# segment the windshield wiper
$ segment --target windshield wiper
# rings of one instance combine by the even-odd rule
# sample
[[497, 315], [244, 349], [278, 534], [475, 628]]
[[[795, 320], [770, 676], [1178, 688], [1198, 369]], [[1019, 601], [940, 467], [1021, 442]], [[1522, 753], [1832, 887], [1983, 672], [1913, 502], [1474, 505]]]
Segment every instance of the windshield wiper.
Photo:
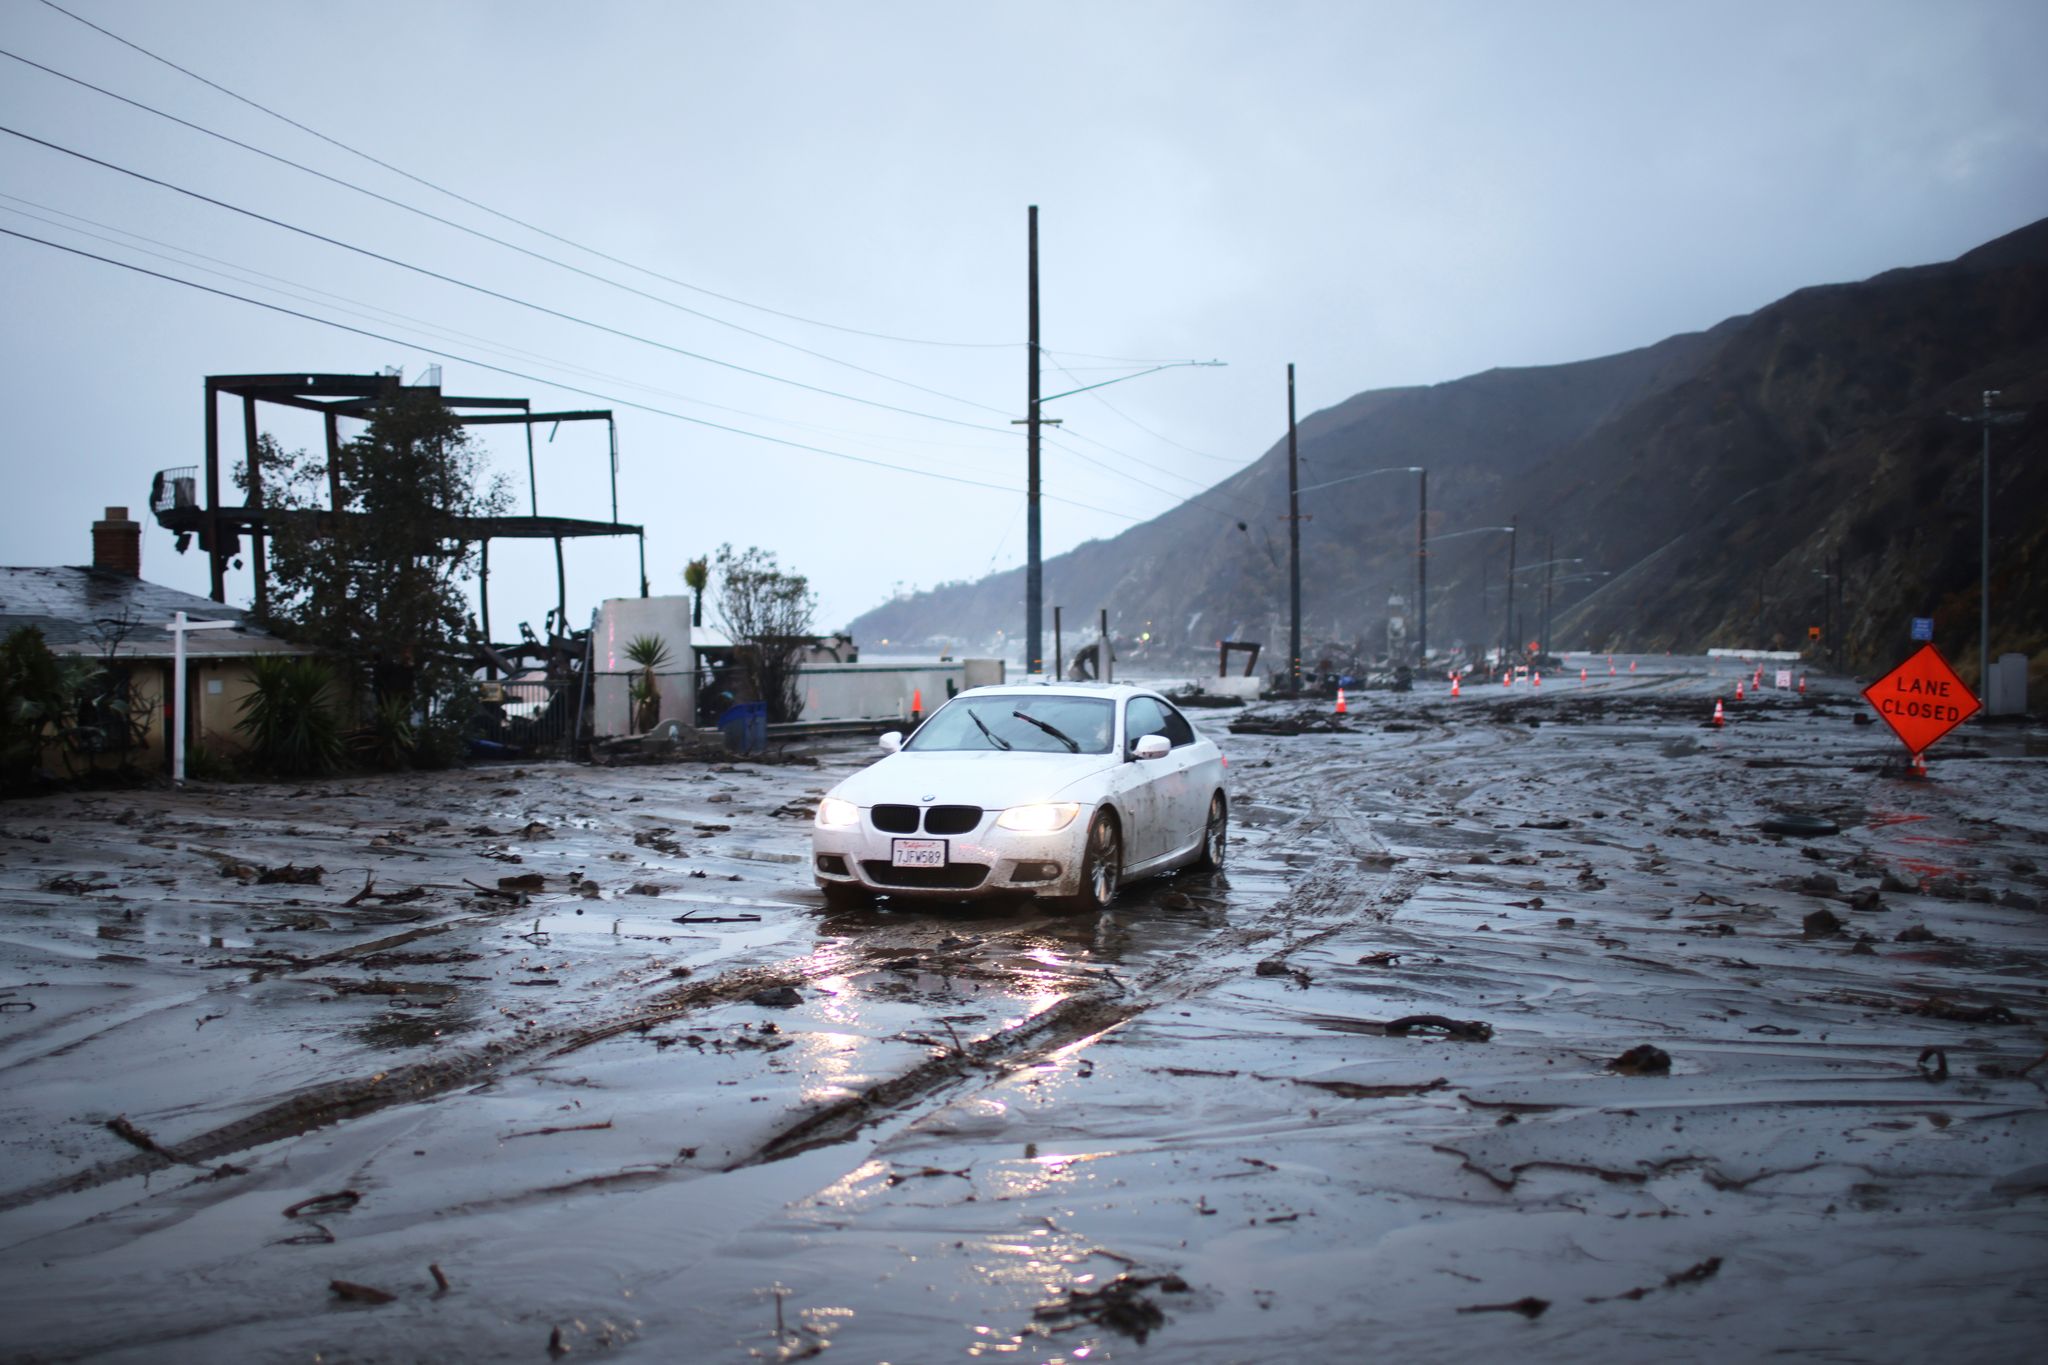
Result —
[[1012, 711], [1013, 716], [1039, 728], [1064, 744], [1070, 752], [1079, 753], [1079, 745], [1070, 737], [1053, 725], [1021, 711]]
[[994, 734], [971, 708], [966, 711], [969, 717], [989, 740], [1000, 749], [1007, 751], [1013, 749], [1012, 745]]

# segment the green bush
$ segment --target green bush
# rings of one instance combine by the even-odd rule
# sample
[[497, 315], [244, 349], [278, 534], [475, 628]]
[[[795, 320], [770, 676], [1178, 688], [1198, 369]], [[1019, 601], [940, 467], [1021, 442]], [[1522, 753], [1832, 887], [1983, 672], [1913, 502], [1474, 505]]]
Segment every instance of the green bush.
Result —
[[321, 775], [340, 768], [344, 755], [342, 734], [328, 696], [336, 677], [328, 664], [306, 657], [259, 656], [251, 661], [252, 692], [242, 700], [236, 728], [249, 738], [251, 762], [263, 769], [284, 776]]
[[372, 711], [367, 725], [350, 737], [350, 745], [357, 759], [370, 766], [387, 771], [399, 771], [410, 767], [418, 742], [410, 700], [401, 694], [383, 697]]
[[64, 735], [74, 710], [76, 695], [90, 669], [76, 661], [60, 659], [49, 650], [38, 628], [26, 625], [10, 632], [0, 644], [0, 791], [24, 790], [40, 775], [46, 738]]

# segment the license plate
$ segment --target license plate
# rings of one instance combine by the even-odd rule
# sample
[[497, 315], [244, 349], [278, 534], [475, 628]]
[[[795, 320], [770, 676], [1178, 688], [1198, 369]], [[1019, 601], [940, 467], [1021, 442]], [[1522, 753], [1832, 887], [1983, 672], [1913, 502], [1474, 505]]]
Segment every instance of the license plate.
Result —
[[935, 839], [899, 839], [892, 840], [892, 866], [903, 868], [941, 868], [947, 866], [947, 844], [945, 840]]

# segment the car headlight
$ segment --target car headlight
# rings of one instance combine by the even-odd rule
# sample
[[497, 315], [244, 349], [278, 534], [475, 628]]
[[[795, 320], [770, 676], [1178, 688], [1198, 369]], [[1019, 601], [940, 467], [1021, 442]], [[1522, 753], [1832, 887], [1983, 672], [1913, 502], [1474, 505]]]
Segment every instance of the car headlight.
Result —
[[1064, 828], [1076, 817], [1082, 807], [1076, 803], [1048, 803], [1013, 807], [1003, 810], [995, 822], [998, 826], [1008, 830], [1030, 833], [1050, 833]]
[[828, 796], [820, 801], [816, 815], [816, 824], [822, 828], [844, 829], [857, 827], [860, 819], [859, 807], [853, 803], [839, 798]]

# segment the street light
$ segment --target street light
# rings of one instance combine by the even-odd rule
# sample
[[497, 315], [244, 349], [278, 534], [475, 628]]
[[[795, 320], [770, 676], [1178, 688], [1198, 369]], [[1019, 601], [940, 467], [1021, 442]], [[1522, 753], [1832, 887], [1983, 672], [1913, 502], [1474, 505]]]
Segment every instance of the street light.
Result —
[[[1559, 576], [1546, 575], [1545, 596], [1541, 642], [1541, 652], [1547, 655], [1551, 636], [1551, 592], [1552, 586], [1584, 581], [1589, 581], [1612, 576], [1612, 571], [1589, 571]], [[1559, 561], [1561, 562], [1584, 562], [1582, 561]]]
[[1415, 473], [1419, 476], [1419, 495], [1417, 573], [1417, 664], [1421, 664], [1426, 657], [1427, 647], [1426, 566], [1425, 536], [1427, 521], [1427, 468], [1420, 466], [1382, 468], [1349, 475], [1297, 489], [1297, 494], [1316, 491], [1376, 475], [1392, 473]]
[[1551, 569], [1560, 564], [1582, 564], [1586, 561], [1582, 558], [1553, 558], [1524, 568], [1518, 572], [1529, 572], [1539, 569], [1545, 570], [1543, 605], [1540, 621], [1537, 653], [1541, 656], [1547, 656], [1550, 637], [1551, 592], [1554, 579]]
[[[1472, 528], [1422, 538], [1420, 543], [1423, 547], [1451, 539], [1472, 535], [1491, 533], [1506, 533], [1511, 535], [1510, 564], [1510, 587], [1512, 583], [1513, 536], [1516, 534], [1517, 526], [1512, 524], [1507, 526], [1492, 526]], [[1512, 598], [1510, 592], [1510, 611]]]

